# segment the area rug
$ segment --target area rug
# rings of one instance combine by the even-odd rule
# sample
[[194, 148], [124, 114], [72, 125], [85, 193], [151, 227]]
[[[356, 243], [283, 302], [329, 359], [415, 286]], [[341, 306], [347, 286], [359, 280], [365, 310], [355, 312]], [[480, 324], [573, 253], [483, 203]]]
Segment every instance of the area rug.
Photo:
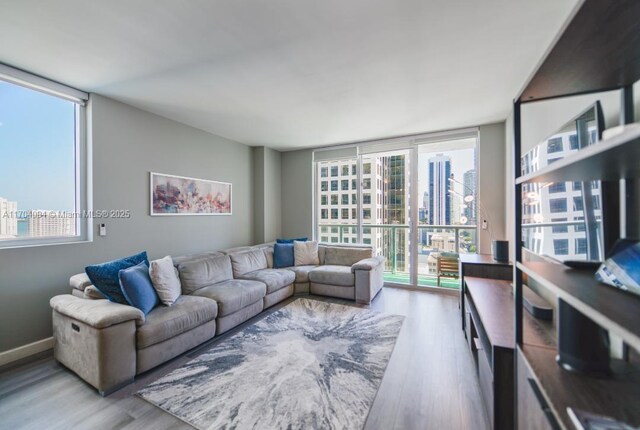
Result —
[[404, 317], [309, 299], [300, 298], [216, 345], [193, 360], [144, 388], [136, 394], [198, 429], [359, 429], [363, 427], [396, 342]]

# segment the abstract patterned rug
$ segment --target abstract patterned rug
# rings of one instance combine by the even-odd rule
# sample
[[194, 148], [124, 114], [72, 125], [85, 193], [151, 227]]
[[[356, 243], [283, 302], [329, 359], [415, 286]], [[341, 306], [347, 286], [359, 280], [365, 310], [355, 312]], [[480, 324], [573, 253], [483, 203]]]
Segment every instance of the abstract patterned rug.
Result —
[[198, 429], [358, 429], [363, 428], [405, 317], [385, 314], [359, 308], [300, 298], [216, 345], [206, 352], [138, 392], [139, 396]]

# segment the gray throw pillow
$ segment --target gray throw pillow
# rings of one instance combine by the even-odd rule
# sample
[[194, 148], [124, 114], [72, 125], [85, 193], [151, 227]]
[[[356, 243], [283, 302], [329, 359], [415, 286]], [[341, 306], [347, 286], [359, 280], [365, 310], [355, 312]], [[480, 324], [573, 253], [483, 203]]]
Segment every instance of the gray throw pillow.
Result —
[[181, 294], [181, 285], [177, 269], [174, 267], [172, 259], [169, 255], [163, 258], [156, 260], [150, 262], [149, 275], [151, 279], [153, 286], [157, 293], [162, 303], [167, 306], [174, 304]]

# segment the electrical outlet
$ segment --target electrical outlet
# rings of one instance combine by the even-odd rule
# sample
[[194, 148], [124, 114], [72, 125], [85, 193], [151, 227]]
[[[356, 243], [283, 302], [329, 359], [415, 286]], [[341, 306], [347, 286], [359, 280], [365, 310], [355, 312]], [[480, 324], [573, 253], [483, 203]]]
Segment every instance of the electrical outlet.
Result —
[[482, 228], [483, 230], [487, 230], [488, 228], [488, 223], [486, 219], [482, 221]]

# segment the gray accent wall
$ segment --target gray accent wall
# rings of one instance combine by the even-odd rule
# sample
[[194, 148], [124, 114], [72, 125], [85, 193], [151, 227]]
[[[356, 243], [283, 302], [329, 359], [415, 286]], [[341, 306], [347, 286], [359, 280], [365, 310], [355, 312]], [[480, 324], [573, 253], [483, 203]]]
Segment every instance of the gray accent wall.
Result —
[[313, 234], [313, 195], [313, 153], [312, 149], [307, 149], [282, 153], [281, 175], [282, 185], [282, 236], [287, 238], [306, 237], [312, 238]]
[[[478, 183], [478, 198], [480, 203], [478, 216], [480, 229], [479, 242], [479, 252], [485, 254], [491, 253], [491, 240], [506, 240], [505, 221], [505, 208], [506, 200], [504, 190], [504, 181], [506, 162], [504, 147], [505, 131], [505, 122], [479, 126], [478, 159], [478, 173], [477, 177]], [[483, 218], [488, 220], [488, 230], [482, 230], [481, 226]]]
[[254, 223], [254, 243], [261, 243], [273, 241], [281, 235], [282, 223], [281, 191], [282, 185], [281, 167], [282, 169], [281, 155], [279, 151], [264, 147], [252, 147], [253, 157]]
[[[0, 250], [0, 353], [51, 336], [51, 313], [48, 299], [57, 294], [69, 293], [68, 280], [70, 276], [83, 271], [85, 265], [102, 262], [146, 250], [152, 259], [168, 255], [219, 249], [249, 244], [253, 236], [252, 155], [250, 147], [143, 111], [101, 96], [91, 95], [91, 132], [93, 152], [93, 206], [94, 210], [127, 209], [132, 212], [131, 219], [106, 219], [107, 236], [103, 238], [94, 233], [94, 242], [87, 243]], [[149, 171], [229, 182], [233, 184], [233, 216], [189, 216], [149, 217]]]

